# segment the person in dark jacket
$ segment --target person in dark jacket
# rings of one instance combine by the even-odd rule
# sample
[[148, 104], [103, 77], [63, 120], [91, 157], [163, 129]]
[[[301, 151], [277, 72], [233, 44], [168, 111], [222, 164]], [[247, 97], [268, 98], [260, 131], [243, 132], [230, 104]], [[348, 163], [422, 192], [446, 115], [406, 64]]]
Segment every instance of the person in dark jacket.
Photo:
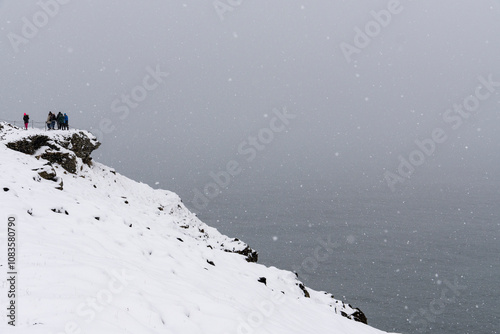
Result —
[[50, 110], [46, 121], [48, 130], [51, 130], [52, 118], [52, 113]]
[[55, 114], [53, 113], [51, 113], [51, 126], [52, 130], [55, 130], [55, 124], [57, 119]]
[[64, 117], [62, 113], [60, 111], [57, 115], [57, 118], [58, 130], [62, 130], [64, 125]]
[[25, 129], [28, 130], [29, 120], [29, 114], [28, 116], [25, 112], [23, 118], [23, 120], [25, 125]]
[[65, 112], [64, 115], [64, 128], [67, 130], [69, 130], [69, 118], [67, 114]]

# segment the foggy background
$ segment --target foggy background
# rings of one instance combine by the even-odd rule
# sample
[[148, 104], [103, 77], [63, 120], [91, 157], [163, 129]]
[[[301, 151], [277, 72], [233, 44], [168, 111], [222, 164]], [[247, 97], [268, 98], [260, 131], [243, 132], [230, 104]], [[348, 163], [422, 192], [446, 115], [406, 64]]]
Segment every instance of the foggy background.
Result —
[[[223, 170], [229, 160], [241, 161], [242, 172], [231, 181], [232, 188], [259, 181], [323, 179], [353, 185], [364, 183], [386, 186], [384, 170], [397, 172], [399, 154], [406, 158], [416, 147], [413, 141], [430, 138], [433, 129], [441, 127], [450, 136], [402, 187], [451, 178], [455, 181], [487, 176], [498, 181], [499, 141], [499, 92], [480, 104], [479, 112], [456, 130], [442, 120], [442, 113], [475, 92], [480, 75], [500, 80], [498, 62], [500, 54], [500, 5], [494, 1], [400, 1], [401, 10], [378, 35], [348, 63], [339, 45], [343, 42], [354, 45], [355, 27], [364, 28], [373, 18], [369, 11], [387, 9], [389, 1], [245, 1], [220, 16], [212, 1], [71, 1], [60, 8], [27, 44], [18, 44], [19, 52], [15, 51], [8, 37], [10, 32], [22, 36], [23, 16], [33, 22], [33, 16], [42, 9], [35, 1], [5, 1], [1, 2], [0, 108], [2, 119], [19, 120], [26, 111], [34, 121], [44, 121], [49, 110], [68, 112], [71, 126], [99, 133], [103, 145], [94, 157], [129, 177], [179, 193], [188, 205], [196, 188], [201, 190], [211, 179], [208, 173]], [[238, 152], [238, 145], [270, 124], [273, 107], [296, 115], [285, 132], [277, 133], [250, 164]], [[170, 74], [123, 118], [124, 113], [112, 112], [112, 102], [142, 83], [150, 67]], [[100, 132], [102, 119], [107, 119], [105, 128], [114, 128], [110, 134]]]
[[[409, 228], [421, 228], [427, 232], [413, 236], [424, 250], [433, 236], [437, 245], [450, 230], [465, 221], [476, 222], [473, 212], [480, 204], [493, 209], [500, 182], [500, 86], [454, 129], [456, 123], [442, 120], [447, 110], [463, 103], [481, 87], [480, 76], [500, 84], [500, 2], [489, 0], [399, 1], [400, 12], [348, 61], [342, 51], [342, 42], [355, 46], [356, 29], [375, 21], [370, 11], [380, 12], [396, 1], [304, 1], [264, 0], [219, 1], [219, 13], [213, 1], [119, 0], [74, 0], [58, 6], [42, 25], [28, 39], [22, 34], [26, 21], [43, 20], [42, 8], [36, 1], [0, 0], [0, 120], [16, 121], [19, 126], [25, 112], [42, 127], [49, 110], [69, 113], [69, 127], [90, 130], [100, 138], [103, 146], [93, 154], [94, 159], [135, 180], [178, 193], [186, 205], [204, 221], [230, 235], [239, 237], [260, 251], [262, 262], [290, 269], [311, 253], [317, 238], [333, 231], [351, 244], [350, 251], [369, 246], [371, 236], [385, 238], [390, 226], [394, 231], [393, 256], [408, 267], [408, 276], [395, 278], [408, 289], [421, 285], [416, 297], [404, 301], [396, 288], [392, 297], [394, 313], [378, 314], [369, 305], [367, 314], [372, 324], [401, 329], [413, 310], [429, 303], [433, 296], [418, 297], [421, 291], [433, 291], [423, 270], [409, 282], [417, 267], [407, 260], [414, 255], [414, 246], [403, 256], [395, 245], [405, 243]], [[449, 137], [402, 183], [397, 183], [393, 193], [383, 175], [388, 171], [397, 175], [400, 156], [407, 160], [418, 147], [414, 142], [429, 139], [438, 127]], [[365, 296], [393, 289], [393, 280], [374, 292], [371, 284], [355, 281], [372, 262], [363, 254], [381, 252], [381, 259], [388, 255], [378, 246], [359, 255], [361, 274], [340, 278], [341, 284], [326, 282], [333, 274], [328, 272], [308, 284], [317, 289], [342, 291], [343, 284]], [[202, 207], [192, 200], [214, 182], [213, 173], [227, 172], [229, 162], [242, 169]], [[250, 156], [250, 138], [269, 132], [277, 110], [293, 115], [283, 131], [275, 133]], [[489, 224], [489, 234], [471, 224], [461, 229], [477, 233], [477, 242], [490, 235], [483, 254], [492, 254], [490, 245], [497, 244], [498, 225]], [[455, 192], [434, 193], [436, 185], [452, 185], [471, 197], [454, 198]], [[476, 249], [474, 241], [452, 246], [450, 268], [463, 268], [453, 263], [456, 247]], [[147, 92], [131, 107], [120, 100], [134, 92]], [[454, 206], [468, 208], [445, 224], [445, 212], [455, 210]], [[299, 210], [306, 217], [302, 223], [288, 223]], [[402, 305], [414, 298], [416, 306], [404, 311]], [[149, 76], [157, 69], [163, 73], [157, 82]], [[396, 221], [388, 223], [385, 212], [390, 211]], [[12, 43], [13, 33], [25, 42]], [[336, 271], [337, 263], [321, 269]], [[347, 219], [358, 229], [347, 228]], [[434, 234], [437, 223], [442, 234]], [[490, 265], [491, 277], [498, 277]], [[433, 263], [432, 255], [423, 258]], [[491, 222], [497, 215], [491, 210]], [[410, 209], [398, 211], [409, 204]]]

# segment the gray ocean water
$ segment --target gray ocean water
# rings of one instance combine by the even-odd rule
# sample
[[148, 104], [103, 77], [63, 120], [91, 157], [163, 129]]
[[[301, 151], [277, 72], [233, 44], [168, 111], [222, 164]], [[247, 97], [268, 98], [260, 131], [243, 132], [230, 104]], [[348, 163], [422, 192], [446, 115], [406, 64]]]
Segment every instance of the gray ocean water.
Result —
[[[441, 334], [474, 333], [500, 333], [500, 188], [485, 181], [466, 185], [433, 184], [421, 187], [409, 187], [404, 191], [393, 193], [384, 187], [354, 187], [310, 180], [284, 183], [265, 182], [247, 187], [233, 187], [211, 202], [209, 208], [200, 214], [200, 218], [223, 233], [243, 240], [259, 251], [259, 262], [266, 265], [299, 272], [300, 278], [309, 288], [333, 293], [335, 297], [358, 307], [366, 314], [369, 324], [383, 330], [404, 333], [437, 333]], [[331, 255], [320, 246], [326, 243], [332, 251]]]

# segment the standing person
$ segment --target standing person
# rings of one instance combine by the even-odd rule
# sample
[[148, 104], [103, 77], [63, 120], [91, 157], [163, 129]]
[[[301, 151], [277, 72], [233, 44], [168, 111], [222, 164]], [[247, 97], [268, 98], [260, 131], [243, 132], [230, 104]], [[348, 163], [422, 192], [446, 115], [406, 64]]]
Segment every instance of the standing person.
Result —
[[50, 110], [46, 121], [48, 130], [51, 130], [52, 114]]
[[28, 116], [25, 112], [23, 118], [23, 120], [25, 125], [25, 129], [28, 130], [29, 120], [29, 114]]
[[64, 121], [64, 117], [62, 113], [60, 111], [57, 115], [58, 130], [62, 130], [63, 129]]
[[51, 113], [51, 126], [52, 130], [55, 130], [56, 116], [54, 113]]
[[64, 128], [67, 130], [69, 130], [69, 118], [67, 114], [65, 112], [64, 115]]

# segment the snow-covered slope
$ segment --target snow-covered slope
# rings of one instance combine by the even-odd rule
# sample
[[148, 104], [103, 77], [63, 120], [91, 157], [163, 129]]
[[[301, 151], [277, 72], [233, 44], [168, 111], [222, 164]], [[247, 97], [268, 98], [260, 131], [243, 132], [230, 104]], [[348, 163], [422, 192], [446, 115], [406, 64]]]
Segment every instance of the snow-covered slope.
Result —
[[155, 190], [144, 184], [135, 182], [98, 163], [91, 161], [90, 153], [99, 146], [94, 136], [84, 131], [46, 131], [34, 129], [24, 131], [5, 123], [0, 123], [0, 275], [3, 285], [0, 291], [0, 308], [6, 310], [9, 301], [7, 297], [7, 219], [12, 215], [17, 217], [18, 260], [17, 311], [16, 328], [7, 325], [8, 318], [2, 315], [0, 333], [194, 333], [212, 333], [216, 334], [251, 333], [287, 334], [298, 333], [383, 333], [357, 321], [365, 318], [361, 312], [333, 298], [332, 294], [305, 289], [293, 273], [256, 264], [258, 254], [241, 241], [227, 237], [203, 223], [183, 205], [178, 196], [169, 191]]

